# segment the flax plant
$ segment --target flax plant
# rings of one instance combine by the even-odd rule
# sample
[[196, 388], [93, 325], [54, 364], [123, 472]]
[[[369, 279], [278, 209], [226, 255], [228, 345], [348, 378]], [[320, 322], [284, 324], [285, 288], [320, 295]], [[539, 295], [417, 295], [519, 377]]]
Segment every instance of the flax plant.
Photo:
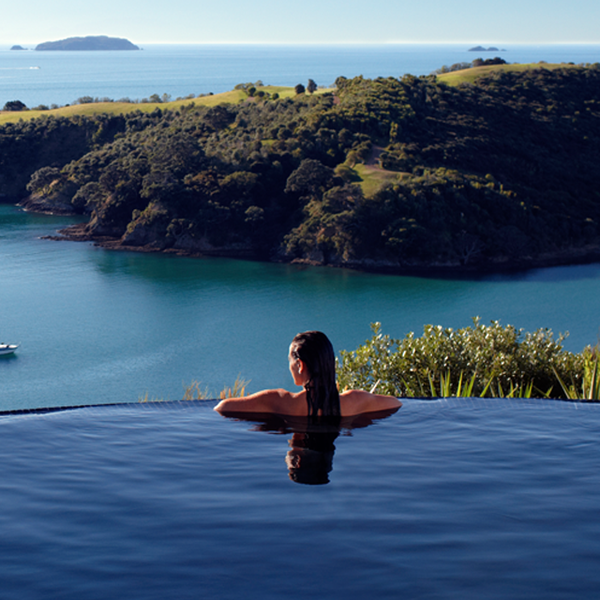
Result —
[[573, 374], [568, 385], [558, 372], [555, 372], [556, 377], [564, 393], [565, 397], [569, 399], [600, 400], [600, 344], [593, 348], [587, 347], [583, 353], [583, 374], [578, 382]]

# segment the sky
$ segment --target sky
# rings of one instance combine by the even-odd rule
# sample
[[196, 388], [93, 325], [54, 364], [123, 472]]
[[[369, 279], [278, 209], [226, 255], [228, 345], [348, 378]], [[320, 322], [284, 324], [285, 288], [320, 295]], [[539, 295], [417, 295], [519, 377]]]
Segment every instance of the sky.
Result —
[[27, 0], [26, 4], [5, 1], [0, 19], [0, 45], [30, 45], [77, 36], [102, 35], [127, 38], [135, 44], [166, 43], [416, 43], [466, 43], [494, 45], [532, 43], [600, 43], [600, 2], [596, 0], [505, 0], [498, 2], [479, 0], [172, 0], [61, 0], [55, 3], [44, 0]]

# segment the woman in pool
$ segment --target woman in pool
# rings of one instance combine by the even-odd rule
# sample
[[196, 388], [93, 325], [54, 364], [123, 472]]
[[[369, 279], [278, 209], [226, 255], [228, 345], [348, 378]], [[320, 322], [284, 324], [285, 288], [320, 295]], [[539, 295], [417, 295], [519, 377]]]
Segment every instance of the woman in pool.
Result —
[[365, 413], [398, 409], [403, 404], [393, 396], [381, 395], [359, 390], [352, 390], [338, 393], [335, 376], [335, 356], [331, 343], [325, 334], [317, 331], [309, 331], [296, 335], [290, 346], [289, 355], [289, 367], [295, 384], [304, 388], [301, 392], [294, 393], [281, 389], [261, 391], [245, 397], [222, 400], [214, 409], [221, 412], [273, 413], [292, 416], [327, 417], [348, 417]]

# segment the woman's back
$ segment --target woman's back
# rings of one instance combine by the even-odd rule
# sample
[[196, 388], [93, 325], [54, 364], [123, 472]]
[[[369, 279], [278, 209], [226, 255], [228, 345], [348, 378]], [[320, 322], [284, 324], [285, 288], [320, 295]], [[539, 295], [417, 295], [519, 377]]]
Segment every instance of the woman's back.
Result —
[[[284, 415], [305, 417], [310, 416], [306, 398], [306, 391], [294, 393], [282, 389], [266, 390], [241, 398], [234, 398], [222, 400], [214, 409], [222, 413], [231, 412], [241, 412], [272, 413]], [[375, 412], [400, 408], [402, 404], [398, 399], [392, 396], [374, 394], [360, 390], [349, 390], [340, 394], [340, 417], [354, 416], [362, 413]]]
[[402, 404], [396, 397], [375, 394], [358, 390], [352, 390], [339, 393], [336, 382], [335, 355], [330, 341], [324, 333], [317, 331], [309, 331], [295, 335], [291, 343], [288, 356], [289, 368], [295, 384], [304, 388], [302, 392], [294, 393], [282, 389], [261, 391], [246, 397], [223, 400], [214, 409], [220, 412], [240, 412], [273, 413], [292, 416], [325, 417], [339, 418], [365, 413], [399, 408]]

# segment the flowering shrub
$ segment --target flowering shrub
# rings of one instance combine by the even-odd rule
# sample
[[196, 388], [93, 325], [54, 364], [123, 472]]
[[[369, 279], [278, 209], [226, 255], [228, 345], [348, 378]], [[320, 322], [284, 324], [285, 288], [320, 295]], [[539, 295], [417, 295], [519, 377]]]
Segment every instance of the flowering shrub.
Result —
[[551, 329], [540, 329], [529, 334], [510, 325], [502, 326], [497, 320], [486, 326], [476, 317], [471, 326], [456, 330], [440, 326], [426, 325], [422, 336], [417, 338], [411, 331], [402, 339], [395, 339], [381, 333], [381, 323], [372, 323], [373, 337], [353, 351], [342, 351], [337, 366], [340, 389], [369, 389], [377, 383], [377, 392], [409, 397], [444, 396], [536, 397], [599, 399], [599, 349], [586, 348], [582, 353], [572, 353], [563, 349], [564, 334], [555, 339]]

